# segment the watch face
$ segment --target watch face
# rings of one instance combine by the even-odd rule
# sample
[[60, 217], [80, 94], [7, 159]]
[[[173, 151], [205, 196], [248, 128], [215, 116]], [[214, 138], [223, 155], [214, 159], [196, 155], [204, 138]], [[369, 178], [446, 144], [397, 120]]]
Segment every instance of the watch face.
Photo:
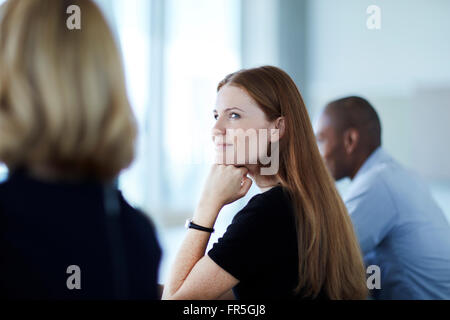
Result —
[[190, 221], [188, 218], [185, 223], [185, 228], [189, 228]]

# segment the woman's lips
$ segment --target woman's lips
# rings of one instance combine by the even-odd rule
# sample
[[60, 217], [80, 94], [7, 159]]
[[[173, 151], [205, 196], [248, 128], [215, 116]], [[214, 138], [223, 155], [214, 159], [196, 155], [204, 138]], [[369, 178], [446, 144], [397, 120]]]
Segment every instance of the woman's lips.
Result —
[[222, 143], [224, 144], [215, 144], [216, 148], [220, 149], [221, 148], [226, 148], [234, 145], [232, 144], [226, 144]]

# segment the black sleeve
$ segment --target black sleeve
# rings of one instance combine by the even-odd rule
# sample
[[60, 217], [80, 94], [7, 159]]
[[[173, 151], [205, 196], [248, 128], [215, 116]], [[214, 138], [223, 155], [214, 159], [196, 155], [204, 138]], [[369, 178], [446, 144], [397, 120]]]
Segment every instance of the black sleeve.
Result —
[[140, 211], [132, 208], [121, 195], [123, 205], [125, 206], [127, 215], [124, 225], [127, 239], [127, 254], [129, 261], [129, 272], [131, 295], [130, 299], [147, 299], [154, 300], [158, 299], [158, 281], [159, 267], [162, 254], [155, 227], [151, 219], [145, 214]]
[[237, 213], [232, 222], [228, 227], [224, 235], [216, 242], [208, 253], [209, 257], [222, 268], [241, 281], [255, 278], [271, 269], [279, 258], [277, 253], [282, 247], [286, 240], [280, 229], [286, 221], [281, 217], [277, 217], [276, 210], [269, 201], [264, 201], [260, 194], [251, 199], [247, 206]]

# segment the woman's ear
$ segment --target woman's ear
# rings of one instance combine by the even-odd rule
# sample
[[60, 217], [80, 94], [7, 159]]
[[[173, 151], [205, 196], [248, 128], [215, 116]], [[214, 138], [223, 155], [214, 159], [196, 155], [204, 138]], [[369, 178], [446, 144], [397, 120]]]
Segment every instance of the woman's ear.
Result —
[[281, 139], [284, 135], [285, 131], [285, 119], [284, 117], [280, 117], [276, 119], [274, 123], [274, 127], [271, 131], [270, 139], [271, 143], [276, 142]]

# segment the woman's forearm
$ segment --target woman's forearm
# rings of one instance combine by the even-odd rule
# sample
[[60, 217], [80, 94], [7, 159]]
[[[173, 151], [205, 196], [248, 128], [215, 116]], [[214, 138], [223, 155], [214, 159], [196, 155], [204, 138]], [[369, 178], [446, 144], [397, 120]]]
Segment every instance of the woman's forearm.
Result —
[[[210, 233], [193, 229], [188, 229], [186, 235], [176, 257], [173, 265], [168, 283], [165, 284], [162, 299], [167, 299], [174, 295], [181, 287], [196, 263], [204, 256], [210, 237]], [[221, 209], [208, 205], [199, 205], [199, 206], [194, 215], [193, 220], [196, 224], [211, 228], [214, 226], [218, 213]]]

